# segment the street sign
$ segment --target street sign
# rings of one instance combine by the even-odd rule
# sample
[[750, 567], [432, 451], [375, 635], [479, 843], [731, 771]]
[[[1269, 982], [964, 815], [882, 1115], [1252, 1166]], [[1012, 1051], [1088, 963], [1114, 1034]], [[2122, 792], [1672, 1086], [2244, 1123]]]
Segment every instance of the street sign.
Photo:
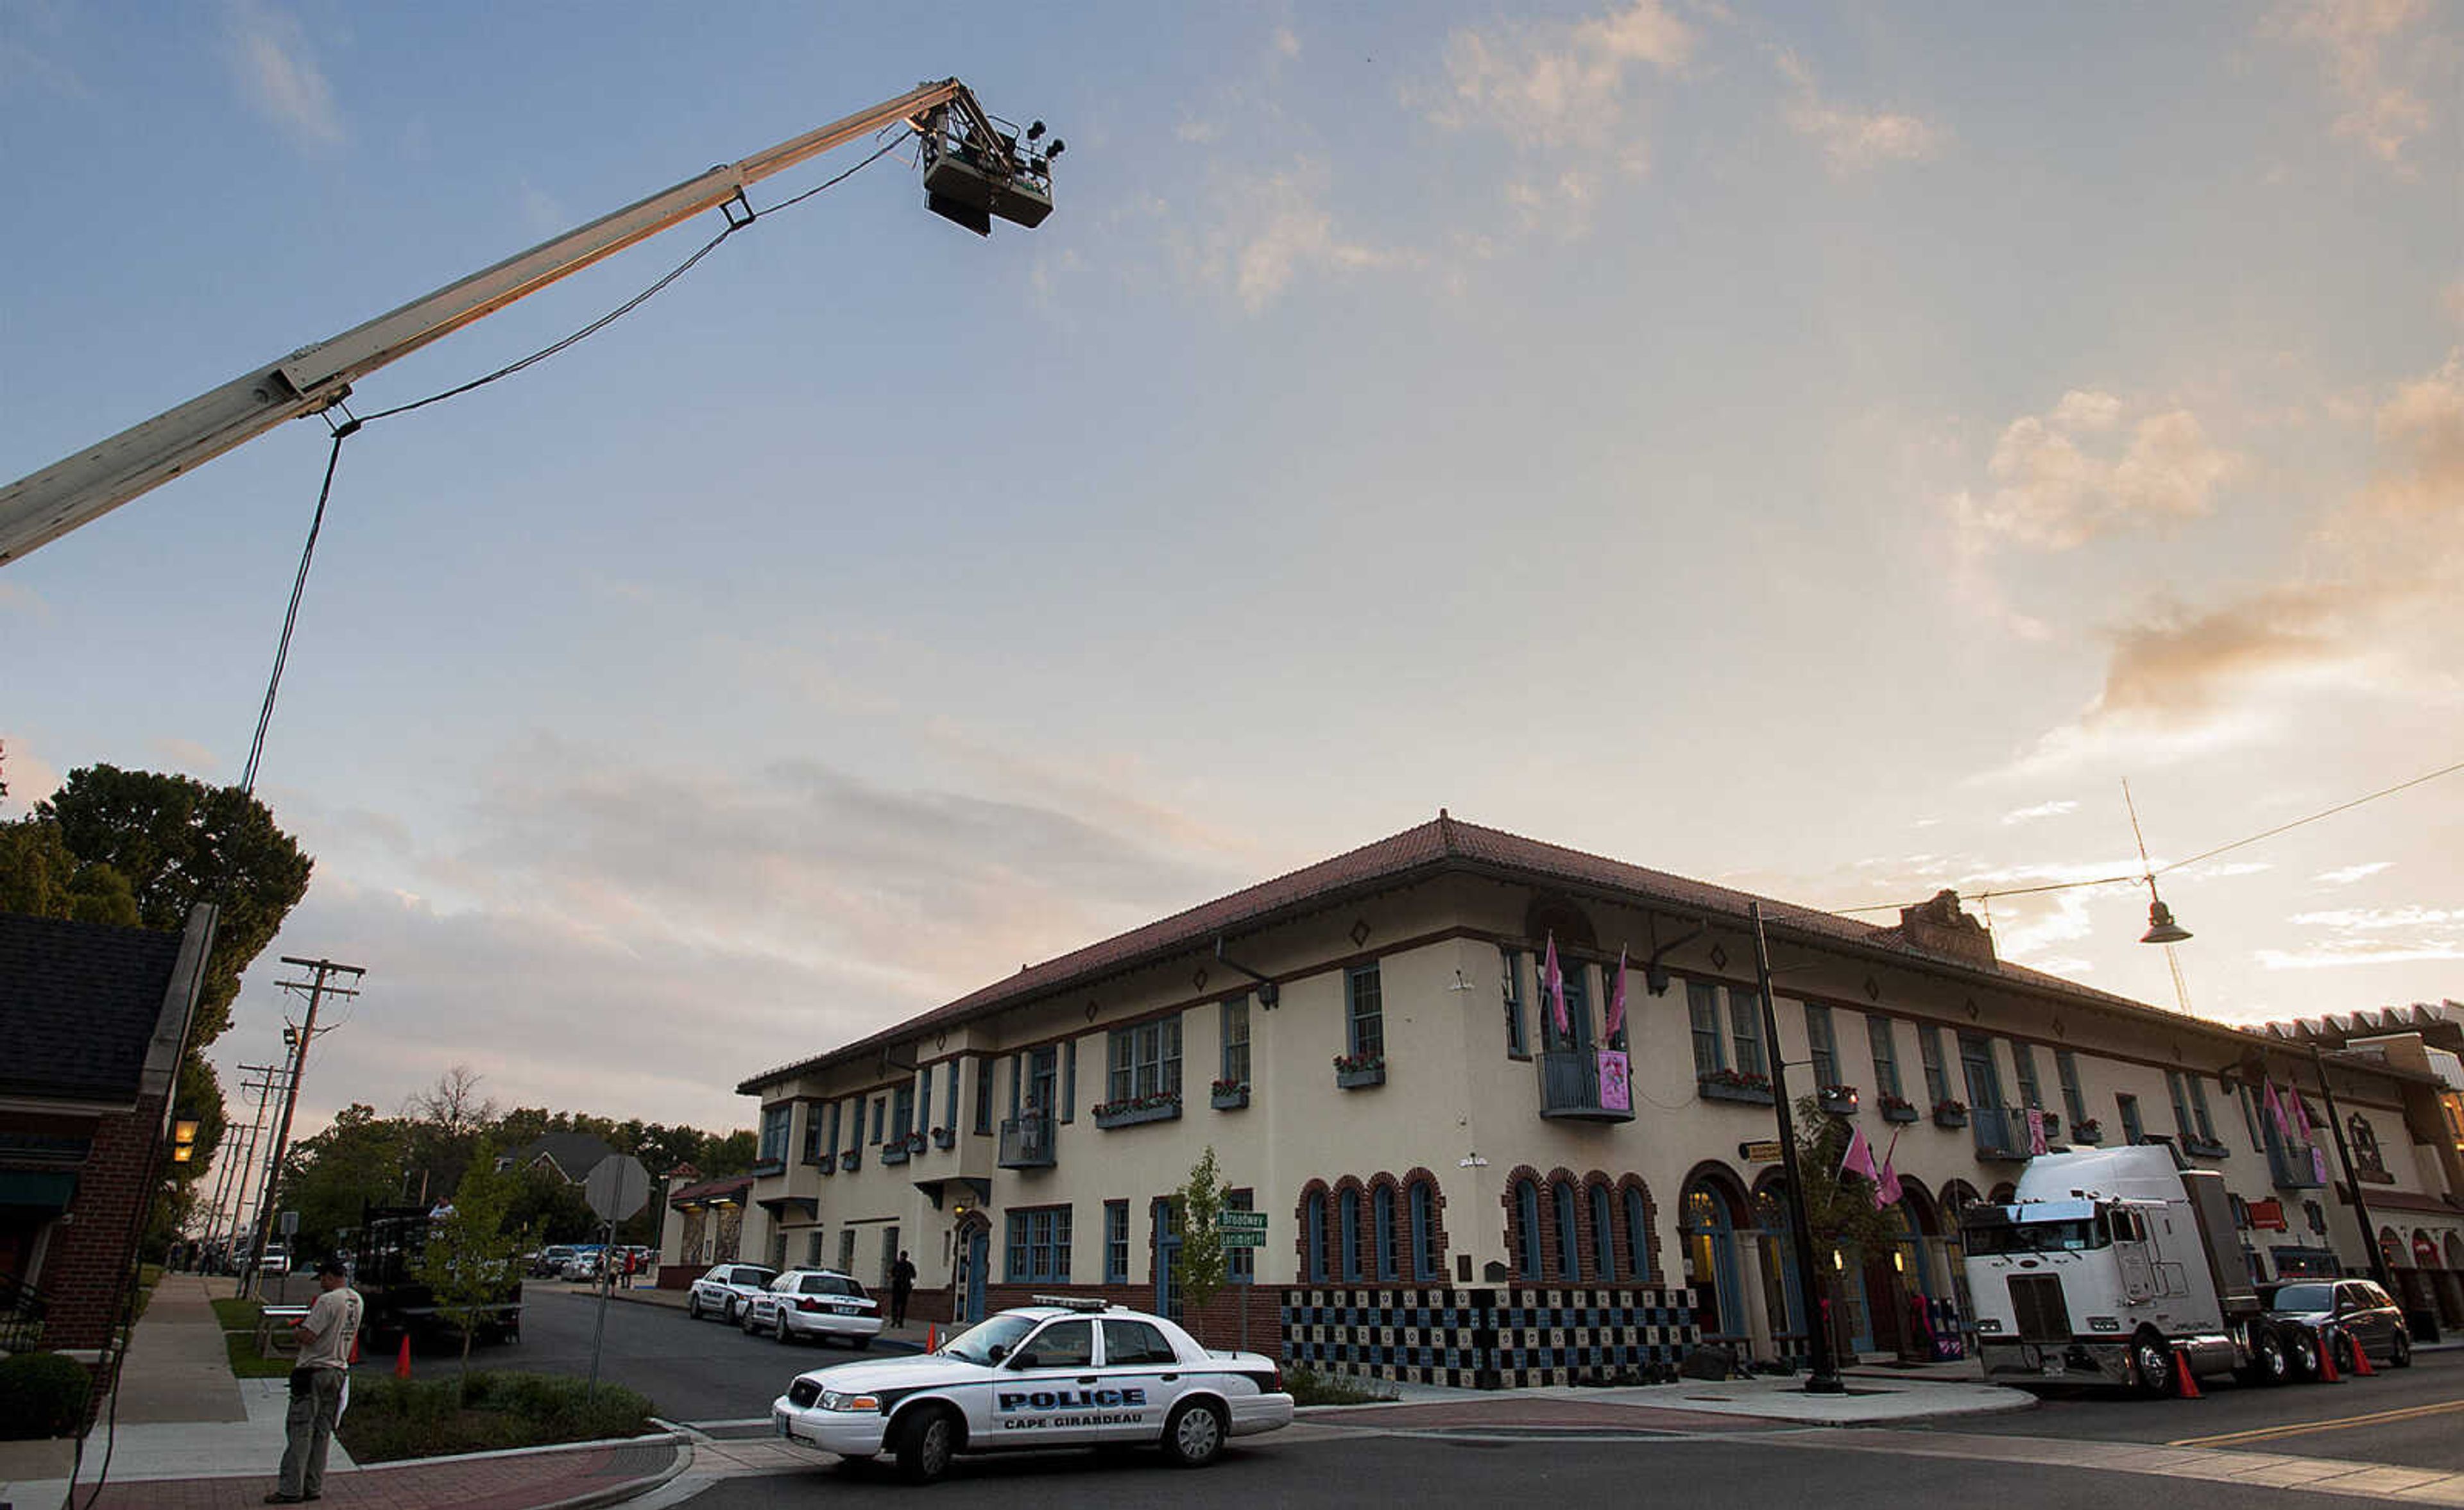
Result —
[[299, 1223], [299, 1215], [296, 1210], [287, 1210], [280, 1213], [277, 1225], [280, 1235], [288, 1238], [297, 1235]]
[[591, 1170], [584, 1182], [584, 1193], [591, 1210], [605, 1221], [616, 1222], [630, 1218], [647, 1204], [650, 1179], [647, 1169], [634, 1156], [620, 1154], [604, 1160]]
[[1260, 1212], [1226, 1210], [1219, 1213], [1216, 1224], [1219, 1232], [1227, 1233], [1243, 1231], [1263, 1233], [1268, 1226], [1267, 1213]]
[[1739, 1158], [1750, 1163], [1767, 1164], [1780, 1162], [1782, 1155], [1781, 1145], [1776, 1139], [1739, 1143]]
[[1236, 1248], [1263, 1248], [1265, 1243], [1265, 1235], [1262, 1232], [1240, 1230], [1219, 1230], [1218, 1237], [1221, 1246], [1227, 1249]]

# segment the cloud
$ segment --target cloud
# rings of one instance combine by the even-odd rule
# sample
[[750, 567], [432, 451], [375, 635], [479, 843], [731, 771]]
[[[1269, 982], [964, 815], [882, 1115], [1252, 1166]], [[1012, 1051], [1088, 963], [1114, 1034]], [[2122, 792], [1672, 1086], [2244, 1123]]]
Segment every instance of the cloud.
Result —
[[1914, 114], [1891, 109], [1857, 110], [1824, 99], [1810, 67], [1791, 52], [1778, 53], [1775, 65], [1795, 88], [1781, 115], [1792, 130], [1820, 145], [1834, 176], [1844, 177], [1890, 163], [1922, 161], [1939, 155], [1949, 135], [1944, 128]]
[[338, 145], [345, 136], [329, 84], [313, 55], [305, 31], [296, 19], [257, 0], [236, 0], [227, 13], [227, 56], [244, 98], [277, 124], [290, 127], [312, 143], [322, 146]]
[[2346, 886], [2391, 868], [2392, 862], [2373, 862], [2358, 864], [2320, 873], [2311, 879], [2330, 886]]
[[2179, 407], [2147, 414], [2124, 431], [2124, 401], [2099, 389], [2070, 392], [2045, 416], [2023, 416], [2004, 428], [1988, 465], [1997, 488], [1982, 497], [1963, 491], [1948, 501], [1960, 533], [1973, 541], [2006, 543], [2040, 551], [2068, 551], [2113, 533], [2209, 514], [2216, 492], [2239, 469], [2239, 459], [2211, 443], [2197, 417]]
[[2264, 590], [2201, 614], [2167, 610], [2112, 632], [2114, 646], [2101, 694], [2090, 712], [2090, 720], [2128, 715], [2158, 723], [2196, 723], [2214, 711], [2232, 690], [2272, 672], [2334, 664], [2351, 654], [2338, 624], [2338, 594], [2319, 587], [2284, 586]]
[[2016, 809], [2002, 816], [2001, 822], [2006, 825], [2013, 825], [2046, 818], [2061, 816], [2077, 810], [2080, 804], [2076, 800], [2052, 800], [2030, 807]]
[[2331, 127], [2336, 137], [2356, 141], [2382, 162], [2400, 165], [2407, 142], [2431, 126], [2431, 108], [2403, 81], [2391, 76], [2420, 65], [2418, 40], [2405, 34], [2431, 11], [2426, 0], [2289, 0], [2262, 21], [2262, 34], [2314, 51], [2345, 108]]
[[168, 761], [175, 768], [208, 779], [219, 765], [219, 757], [208, 747], [191, 739], [166, 735], [150, 741], [150, 748]]
[[10, 790], [7, 798], [0, 800], [0, 812], [11, 811], [19, 817], [57, 792], [62, 777], [57, 768], [30, 751], [20, 736], [0, 733], [0, 777]]
[[1488, 127], [1520, 143], [1550, 147], [1604, 145], [1624, 135], [1634, 77], [1642, 72], [1667, 76], [1683, 72], [1699, 40], [1699, 33], [1656, 0], [1638, 0], [1622, 9], [1573, 23], [1504, 23], [1490, 30], [1462, 29], [1451, 34], [1445, 52], [1448, 93], [1429, 115], [1446, 128]]
[[1302, 51], [1302, 43], [1296, 33], [1289, 26], [1281, 26], [1276, 29], [1272, 35], [1272, 44], [1279, 55], [1287, 58], [1299, 56]]
[[1229, 289], [1250, 313], [1262, 312], [1307, 273], [1353, 274], [1417, 264], [1414, 255], [1375, 245], [1339, 230], [1329, 206], [1332, 176], [1323, 161], [1303, 158], [1283, 170], [1268, 175], [1226, 176], [1208, 198], [1218, 216], [1200, 239], [1182, 246], [1183, 273], [1197, 282]]

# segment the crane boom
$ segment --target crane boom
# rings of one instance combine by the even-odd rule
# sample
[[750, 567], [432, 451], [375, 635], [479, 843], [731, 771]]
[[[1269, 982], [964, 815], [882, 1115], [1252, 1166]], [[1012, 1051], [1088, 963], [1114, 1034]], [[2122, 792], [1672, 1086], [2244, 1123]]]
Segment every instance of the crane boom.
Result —
[[1007, 138], [994, 126], [967, 87], [955, 77], [927, 84], [729, 164], [723, 164], [575, 229], [323, 341], [300, 349], [0, 489], [0, 564], [13, 559], [290, 419], [323, 411], [347, 397], [352, 382], [571, 274], [737, 196], [743, 187], [859, 137], [903, 120], [918, 124], [948, 107], [1003, 175], [1019, 170]]

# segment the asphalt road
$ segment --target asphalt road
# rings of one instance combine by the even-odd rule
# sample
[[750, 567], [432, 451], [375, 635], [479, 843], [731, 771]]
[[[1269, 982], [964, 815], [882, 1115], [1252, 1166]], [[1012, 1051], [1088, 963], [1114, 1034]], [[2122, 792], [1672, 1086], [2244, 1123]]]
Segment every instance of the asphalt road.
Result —
[[[2010, 1510], [2071, 1510], [2106, 1505], [2140, 1510], [2156, 1499], [2167, 1510], [2320, 1510], [2382, 1502], [2230, 1484], [1977, 1461], [1906, 1458], [1882, 1453], [1787, 1449], [1786, 1438], [1511, 1442], [1281, 1433], [1232, 1447], [1209, 1469], [1184, 1473], [1149, 1452], [1104, 1458], [1084, 1453], [961, 1458], [946, 1480], [925, 1492], [935, 1508], [1065, 1503], [1077, 1510], [1170, 1505], [1195, 1507], [1416, 1505], [1441, 1506], [1661, 1503], [1692, 1507], [1820, 1505], [1825, 1510], [1962, 1503]], [[723, 1480], [679, 1502], [693, 1510], [811, 1510], [811, 1506], [915, 1506], [918, 1493], [887, 1471], [818, 1466], [799, 1473]]]
[[2342, 1457], [2427, 1469], [2464, 1470], [2464, 1351], [2420, 1352], [2409, 1369], [2386, 1369], [2343, 1383], [2257, 1389], [2223, 1383], [2203, 1387], [2203, 1399], [2149, 1401], [2109, 1394], [2047, 1395], [2043, 1409], [2015, 1415], [1942, 1422], [1941, 1431], [2011, 1435], [2086, 1437], [2104, 1440], [2195, 1445], [2321, 1457]]
[[[768, 1337], [751, 1338], [721, 1321], [691, 1321], [681, 1311], [648, 1303], [610, 1300], [599, 1375], [649, 1396], [659, 1416], [695, 1422], [767, 1417], [771, 1403], [799, 1372], [890, 1351], [890, 1345], [877, 1345], [873, 1354], [809, 1342], [784, 1346]], [[474, 1353], [474, 1365], [587, 1376], [598, 1303], [591, 1294], [526, 1285], [521, 1342]]]

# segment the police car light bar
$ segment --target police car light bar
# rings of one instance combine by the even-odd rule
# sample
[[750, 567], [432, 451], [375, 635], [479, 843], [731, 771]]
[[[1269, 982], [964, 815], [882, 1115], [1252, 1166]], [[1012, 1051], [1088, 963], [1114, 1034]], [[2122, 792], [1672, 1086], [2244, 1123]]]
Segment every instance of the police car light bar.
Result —
[[1030, 1296], [1031, 1303], [1077, 1311], [1099, 1312], [1110, 1307], [1111, 1302], [1099, 1298], [1044, 1295]]

